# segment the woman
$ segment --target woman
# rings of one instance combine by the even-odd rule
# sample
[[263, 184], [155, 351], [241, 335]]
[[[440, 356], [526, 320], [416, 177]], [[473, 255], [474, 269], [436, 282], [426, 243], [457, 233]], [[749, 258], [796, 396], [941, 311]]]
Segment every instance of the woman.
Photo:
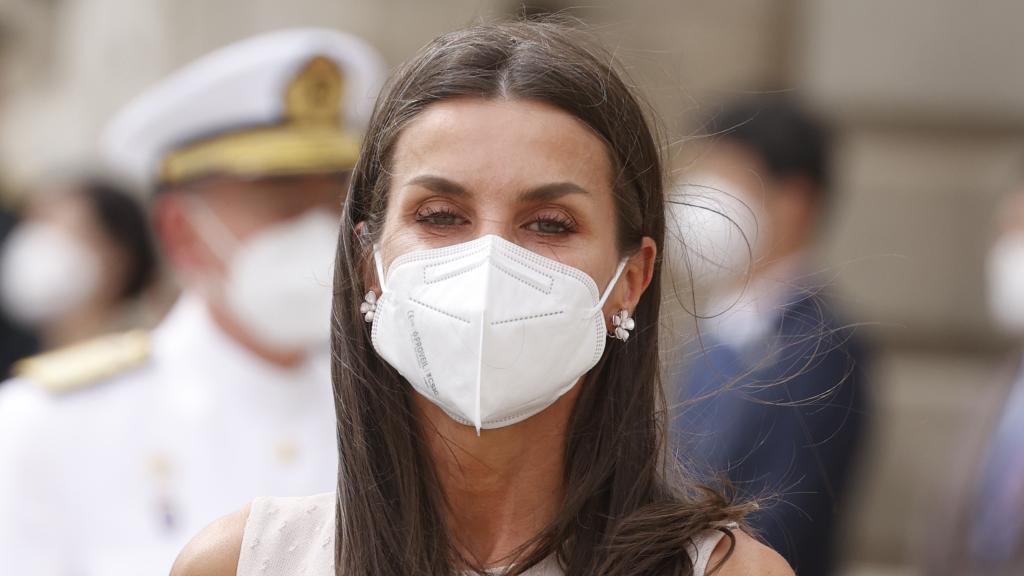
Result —
[[735, 527], [744, 510], [712, 492], [667, 479], [662, 392], [658, 378], [658, 248], [663, 236], [662, 172], [657, 148], [638, 101], [608, 64], [613, 60], [566, 26], [535, 22], [478, 26], [438, 38], [398, 72], [379, 99], [345, 206], [336, 275], [333, 339], [340, 464], [337, 494], [295, 500], [263, 499], [209, 527], [182, 552], [172, 574], [286, 574], [389, 575], [503, 572], [513, 574], [704, 574], [709, 564], [717, 574], [792, 574], [780, 558]]

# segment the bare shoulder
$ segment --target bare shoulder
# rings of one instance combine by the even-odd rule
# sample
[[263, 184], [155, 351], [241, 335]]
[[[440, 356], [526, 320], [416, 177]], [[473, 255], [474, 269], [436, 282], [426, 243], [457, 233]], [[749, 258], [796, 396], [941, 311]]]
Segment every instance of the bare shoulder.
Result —
[[794, 576], [794, 572], [783, 558], [775, 551], [741, 530], [734, 530], [735, 544], [731, 554], [727, 557], [732, 541], [728, 538], [722, 538], [712, 554], [709, 566], [713, 567], [725, 560], [716, 576]]
[[236, 576], [245, 527], [250, 513], [250, 504], [243, 509], [218, 519], [198, 533], [185, 547], [178, 556], [171, 571], [171, 576]]

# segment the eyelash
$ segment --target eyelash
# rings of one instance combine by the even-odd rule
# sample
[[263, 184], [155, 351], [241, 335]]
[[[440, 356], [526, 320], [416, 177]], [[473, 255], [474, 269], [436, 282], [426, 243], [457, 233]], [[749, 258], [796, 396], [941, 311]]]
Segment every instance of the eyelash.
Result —
[[457, 224], [441, 224], [435, 221], [430, 220], [435, 219], [439, 216], [456, 220], [465, 220], [452, 209], [445, 207], [424, 207], [416, 212], [416, 222], [422, 224], [439, 227], [449, 227]]
[[560, 226], [562, 230], [558, 232], [545, 232], [538, 230], [530, 230], [544, 236], [554, 236], [575, 233], [578, 227], [575, 221], [567, 215], [560, 213], [553, 213], [537, 216], [527, 227], [531, 227], [536, 224], [543, 225], [552, 224]]
[[[575, 233], [578, 229], [576, 222], [565, 214], [553, 214], [539, 215], [526, 226], [530, 231], [545, 236], [555, 236]], [[461, 223], [440, 223], [435, 221], [440, 217], [457, 221], [465, 219], [452, 209], [445, 207], [423, 207], [416, 214], [414, 219], [417, 223], [440, 228], [446, 228], [459, 225]], [[563, 229], [556, 232], [545, 232], [538, 229], [530, 229], [535, 225], [549, 225], [550, 223], [559, 226]]]

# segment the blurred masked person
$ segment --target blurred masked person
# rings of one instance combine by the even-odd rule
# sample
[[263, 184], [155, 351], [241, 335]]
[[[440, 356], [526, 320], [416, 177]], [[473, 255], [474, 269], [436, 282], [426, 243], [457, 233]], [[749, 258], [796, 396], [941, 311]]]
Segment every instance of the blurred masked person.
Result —
[[833, 563], [833, 542], [856, 448], [860, 441], [865, 407], [862, 351], [852, 334], [832, 309], [821, 278], [811, 272], [811, 253], [828, 205], [827, 136], [825, 128], [791, 102], [766, 96], [735, 103], [716, 113], [707, 126], [708, 141], [681, 191], [675, 195], [670, 221], [675, 223], [686, 249], [673, 265], [677, 290], [689, 282], [706, 295], [696, 343], [687, 351], [678, 387], [682, 396], [672, 424], [682, 451], [711, 476], [724, 473], [743, 496], [765, 498], [771, 506], [752, 516], [753, 526], [789, 561], [798, 574], [828, 575]]
[[29, 201], [22, 220], [0, 251], [0, 301], [7, 316], [39, 333], [45, 348], [58, 348], [102, 334], [132, 327], [144, 319], [143, 297], [157, 277], [157, 259], [147, 217], [137, 201], [125, 187], [99, 176], [72, 179], [50, 186]]
[[953, 457], [955, 465], [940, 487], [935, 508], [939, 511], [932, 522], [936, 529], [928, 535], [945, 544], [928, 546], [929, 554], [925, 562], [929, 576], [1006, 576], [1024, 574], [1024, 187], [1023, 183], [1017, 192], [1003, 202], [998, 211], [996, 238], [989, 250], [987, 261], [987, 286], [990, 311], [997, 328], [1017, 344], [1002, 381], [970, 407], [969, 424]]
[[155, 190], [153, 217], [164, 255], [185, 286], [179, 301], [151, 335], [128, 333], [49, 355], [0, 391], [0, 574], [104, 575], [167, 573], [177, 551], [197, 528], [263, 493], [306, 494], [335, 488], [336, 479], [335, 421], [329, 371], [330, 284], [340, 208], [360, 145], [361, 129], [384, 72], [377, 54], [359, 39], [327, 30], [305, 29], [266, 34], [216, 51], [168, 77], [127, 106], [105, 131], [104, 148], [114, 165], [150, 182]]

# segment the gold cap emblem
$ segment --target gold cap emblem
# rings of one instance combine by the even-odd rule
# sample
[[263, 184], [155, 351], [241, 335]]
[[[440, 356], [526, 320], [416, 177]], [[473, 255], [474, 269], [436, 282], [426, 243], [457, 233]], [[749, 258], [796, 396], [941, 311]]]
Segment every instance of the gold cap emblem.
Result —
[[288, 121], [305, 124], [327, 124], [340, 125], [339, 118], [343, 93], [343, 78], [338, 65], [324, 56], [318, 56], [309, 61], [290, 84], [285, 94], [285, 114]]

